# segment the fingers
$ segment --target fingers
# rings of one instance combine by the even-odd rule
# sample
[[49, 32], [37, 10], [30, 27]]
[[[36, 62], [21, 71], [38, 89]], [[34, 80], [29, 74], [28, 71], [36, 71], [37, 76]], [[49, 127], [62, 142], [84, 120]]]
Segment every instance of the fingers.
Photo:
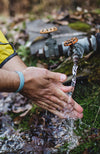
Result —
[[[83, 112], [82, 114], [83, 111], [83, 108], [77, 103], [69, 96], [62, 92], [58, 89], [56, 90], [57, 94], [60, 94], [60, 102], [59, 99], [58, 100], [57, 96], [53, 96], [49, 97], [47, 96], [48, 99], [52, 102], [58, 105], [58, 107], [57, 109], [55, 105], [56, 111], [56, 116], [58, 113], [58, 111], [62, 111], [60, 113], [60, 119], [61, 117], [65, 118], [69, 118], [67, 117], [72, 118], [77, 118], [75, 119], [80, 118], [84, 117], [83, 116]], [[66, 117], [65, 115], [66, 113]], [[59, 109], [61, 110], [58, 110]]]
[[[64, 93], [67, 92], [67, 93], [73, 90], [73, 87], [69, 86], [63, 86], [62, 84], [58, 84], [59, 87], [53, 87], [52, 91], [52, 93], [54, 89], [55, 98], [58, 98], [58, 100], [59, 100], [61, 101], [57, 101], [57, 99], [55, 100], [55, 102], [51, 96], [50, 99], [52, 102], [53, 100], [55, 104], [56, 103], [62, 107], [64, 108], [62, 109], [66, 109], [69, 110], [70, 113], [73, 109], [77, 112], [81, 114], [83, 112], [83, 108], [77, 103], [71, 98], [73, 97], [67, 96], [69, 95]], [[60, 90], [59, 88], [60, 86]]]
[[80, 114], [75, 111], [71, 112], [70, 114], [66, 114], [66, 115], [63, 113], [56, 110], [52, 110], [50, 109], [48, 110], [59, 117], [59, 118], [64, 119], [70, 119], [68, 118], [75, 119], [81, 119], [83, 117], [83, 113]]
[[58, 117], [62, 119], [66, 119], [65, 115], [63, 115], [65, 114], [56, 110], [53, 110], [49, 109], [48, 111], [49, 111], [54, 114], [58, 116]]
[[55, 98], [56, 96], [59, 100], [63, 101], [62, 106], [65, 107], [66, 107], [67, 103], [69, 103], [73, 104], [75, 102], [71, 100], [73, 99], [71, 98], [61, 90], [59, 88], [55, 87], [51, 90], [54, 91]]
[[65, 118], [64, 115], [65, 114], [57, 110], [53, 107], [52, 107], [49, 105], [41, 101], [38, 101], [36, 104], [40, 107], [49, 111], [55, 115], [56, 115], [60, 118]]
[[61, 110], [63, 110], [63, 107], [60, 105], [58, 104], [61, 104], [61, 101], [58, 101], [60, 100], [53, 96], [44, 96], [46, 97], [41, 100], [42, 101], [49, 105], [50, 106], [51, 106], [56, 109], [60, 111]]
[[67, 93], [73, 91], [73, 87], [71, 86], [64, 86], [62, 85], [59, 87], [63, 92]]
[[[45, 102], [41, 101], [36, 102], [37, 105], [42, 108], [45, 109], [58, 116], [59, 118], [66, 119], [70, 118], [77, 119], [79, 118], [80, 120], [83, 116], [83, 113], [81, 112], [76, 111], [75, 109], [71, 110], [70, 111], [67, 107], [67, 109], [63, 111], [57, 106], [54, 106], [50, 105], [50, 101]], [[76, 102], [76, 107], [78, 105]], [[57, 109], [58, 108], [60, 109]]]
[[44, 109], [49, 110], [55, 110], [55, 108], [42, 101], [39, 101], [35, 103], [35, 104]]
[[83, 117], [83, 113], [78, 113], [78, 112], [74, 110], [73, 112], [69, 114], [69, 117], [72, 118], [77, 119], [81, 119]]
[[[72, 117], [80, 118], [84, 115], [82, 114], [83, 110], [82, 107], [78, 104], [70, 97], [65, 93], [67, 93], [73, 90], [71, 86], [65, 86], [60, 83], [63, 82], [67, 79], [66, 75], [59, 73], [57, 73], [51, 72], [45, 69], [35, 68], [31, 68], [27, 70], [29, 71], [29, 73], [27, 72], [24, 73], [28, 74], [28, 80], [27, 85], [25, 90], [24, 88], [23, 94], [34, 100], [36, 104], [42, 108], [43, 108], [53, 113], [61, 118], [66, 118], [65, 115]], [[31, 75], [29, 74], [33, 74], [31, 80], [29, 80]], [[66, 111], [68, 112], [65, 112]]]
[[60, 118], [64, 118], [64, 114], [58, 111], [54, 108], [49, 105], [44, 103], [45, 102], [40, 101], [39, 100], [36, 104], [40, 107], [47, 110], [55, 115], [56, 115]]
[[65, 119], [71, 118], [74, 119], [81, 119], [83, 117], [83, 113], [78, 113], [77, 111], [73, 110], [73, 111], [69, 113], [65, 113], [64, 116]]
[[83, 112], [83, 108], [77, 103], [74, 101], [74, 108], [77, 112], [82, 113]]
[[57, 86], [55, 87], [57, 87], [64, 92], [67, 93], [71, 91], [74, 91], [74, 87], [70, 86], [65, 86], [60, 82], [51, 80], [50, 82], [51, 82], [53, 87]]
[[[56, 89], [55, 96], [59, 98], [61, 100], [61, 104], [64, 108], [68, 108], [69, 109], [74, 108], [77, 112], [82, 113], [83, 112], [83, 108], [77, 103], [69, 96], [62, 91], [58, 89]], [[69, 106], [71, 107], [68, 107]]]
[[72, 118], [75, 119], [81, 119], [83, 117], [83, 113], [78, 113], [77, 111], [73, 110], [72, 112], [68, 113], [63, 112], [59, 111], [53, 107], [49, 105], [44, 103], [45, 102], [40, 101], [36, 103], [38, 106], [49, 111], [54, 114], [58, 116], [59, 118], [64, 119]]
[[[58, 108], [59, 109], [63, 110], [64, 106], [66, 106], [66, 102], [62, 101], [64, 100], [59, 99], [56, 97], [52, 95], [51, 96], [47, 95], [44, 97], [49, 100], [51, 102], [53, 102], [53, 106], [55, 104]], [[51, 104], [50, 103], [50, 105], [51, 105]]]
[[57, 73], [49, 71], [46, 71], [46, 78], [55, 80], [60, 82], [64, 82], [67, 78], [67, 76], [65, 74]]

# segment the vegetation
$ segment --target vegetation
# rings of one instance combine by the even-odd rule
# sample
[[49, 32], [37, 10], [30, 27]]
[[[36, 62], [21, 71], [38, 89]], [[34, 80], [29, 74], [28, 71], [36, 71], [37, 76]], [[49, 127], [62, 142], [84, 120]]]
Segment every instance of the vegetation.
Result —
[[[82, 72], [82, 68], [86, 67], [87, 69], [89, 68], [91, 69], [91, 73], [88, 79], [87, 78], [79, 80], [77, 80], [77, 84], [75, 89], [73, 97], [84, 109], [84, 116], [81, 122], [79, 119], [75, 124], [76, 128], [75, 132], [79, 137], [80, 135], [79, 146], [74, 149], [69, 153], [74, 154], [79, 154], [85, 152], [83, 151], [87, 151], [92, 154], [93, 153], [97, 154], [98, 152], [99, 154], [100, 149], [99, 144], [100, 146], [100, 115], [99, 117], [100, 111], [100, 87], [98, 83], [99, 79], [99, 73], [97, 73], [97, 70], [99, 70], [99, 66], [100, 62], [98, 58], [99, 56], [99, 54], [95, 55], [95, 54], [87, 61], [80, 61], [79, 66], [79, 71], [81, 70]], [[55, 71], [65, 73], [69, 75], [71, 74], [72, 66], [72, 61], [67, 61], [67, 66], [66, 63], [62, 65], [63, 66], [59, 68]], [[28, 120], [29, 122], [29, 116], [27, 116], [20, 125], [20, 129], [21, 127], [24, 131], [25, 130], [29, 129]], [[60, 148], [60, 153], [64, 153], [64, 151], [66, 151], [68, 147], [68, 146], [67, 142], [65, 145]], [[42, 60], [48, 63], [51, 62], [51, 64], [54, 64], [56, 62], [53, 60], [49, 60], [49, 62], [45, 60]], [[31, 112], [34, 113], [34, 107], [33, 107]], [[23, 57], [25, 55], [24, 53]]]
[[100, 14], [100, 9], [99, 8], [92, 11], [95, 13]]
[[[100, 148], [100, 115], [99, 117], [100, 111], [100, 104], [99, 106], [100, 98], [100, 89], [99, 85], [91, 83], [89, 83], [86, 79], [84, 80], [79, 80], [77, 83], [76, 88], [73, 95], [74, 99], [78, 102], [80, 102], [80, 104], [84, 109], [84, 116], [82, 120], [79, 120], [75, 122], [76, 129], [74, 130], [77, 135], [80, 136], [79, 145], [79, 146], [70, 151], [70, 154], [82, 154], [86, 152], [86, 153], [93, 154], [99, 154]], [[68, 149], [68, 145], [67, 142], [64, 146], [60, 147], [60, 153], [62, 153]], [[81, 92], [81, 96], [80, 94]]]
[[33, 60], [32, 55], [31, 57], [30, 49], [25, 46], [26, 45], [23, 45], [19, 46], [19, 47], [17, 51], [18, 54], [21, 58], [26, 64], [27, 66], [36, 65], [34, 64], [35, 62]]
[[[84, 109], [84, 116], [81, 122], [80, 121], [80, 120], [76, 122], [76, 132], [78, 136], [81, 136], [80, 143], [81, 144], [70, 153], [75, 154], [76, 154], [84, 152], [86, 150], [90, 153], [99, 153], [100, 149], [100, 116], [99, 117], [100, 113], [100, 89], [99, 85], [91, 83], [85, 82], [83, 80], [83, 84], [82, 82], [77, 84], [75, 91], [74, 96], [77, 102], [80, 102], [80, 104]], [[81, 96], [80, 94], [81, 91]]]
[[86, 32], [90, 31], [91, 26], [83, 22], [77, 21], [78, 22], [70, 23], [69, 26], [70, 27], [73, 29]]
[[74, 7], [74, 9], [78, 6], [86, 8], [92, 7], [90, 6], [94, 7], [94, 6], [99, 8], [100, 6], [100, 0], [83, 0], [85, 1], [77, 0], [56, 0], [58, 1], [51, 0], [45, 1], [47, 0], [28, 0], [20, 1], [20, 2], [17, 0], [0, 0], [0, 13], [10, 14], [8, 15], [13, 16], [15, 16], [17, 12], [18, 13], [24, 13], [22, 14], [29, 12], [27, 13], [31, 12], [40, 13], [41, 15], [41, 12], [46, 11], [51, 11], [53, 9], [58, 8], [67, 9], [65, 8], [70, 9], [68, 8], [73, 9]]
[[[100, 64], [99, 55], [93, 55], [93, 57], [89, 59], [91, 60], [89, 61], [80, 61], [79, 66], [79, 70], [78, 68], [79, 74], [86, 67], [85, 71], [86, 70], [90, 72], [88, 80], [87, 79], [87, 78], [81, 80], [77, 80], [77, 84], [74, 93], [73, 97], [84, 109], [84, 116], [82, 120], [83, 121], [79, 120], [75, 123], [76, 128], [75, 132], [80, 138], [79, 142], [79, 146], [74, 149], [69, 153], [74, 154], [87, 153], [94, 154], [98, 154], [100, 150], [100, 115], [99, 117], [100, 111], [100, 86], [99, 88], [100, 80]], [[56, 7], [62, 8], [68, 10], [70, 5], [73, 9], [72, 2], [72, 1], [64, 0], [60, 0], [56, 1], [52, 0], [45, 1], [47, 0], [34, 0], [36, 1], [28, 0], [23, 1], [29, 3], [24, 4], [24, 8], [26, 4], [27, 4], [27, 8], [21, 12], [25, 12], [28, 8], [30, 11], [29, 20], [32, 21], [36, 18], [36, 14], [37, 14], [39, 19], [40, 15], [45, 10], [49, 12], [51, 8], [51, 10], [54, 8], [59, 9]], [[27, 45], [26, 41], [24, 45], [18, 44], [18, 48], [17, 53], [26, 64], [28, 66], [37, 66], [38, 60], [41, 65], [47, 64], [46, 65], [46, 67], [49, 68], [49, 66], [54, 65], [59, 63], [60, 59], [40, 59], [31, 55], [30, 50], [27, 46]], [[86, 23], [79, 21], [72, 23], [69, 22], [69, 26], [74, 29], [81, 31], [89, 32], [92, 26], [95, 24], [91, 22], [91, 26]], [[30, 116], [35, 113], [37, 106], [34, 105], [30, 112], [29, 112], [27, 116], [23, 117], [22, 121], [20, 123], [16, 129], [21, 128], [21, 130], [28, 130], [29, 128], [29, 124]], [[66, 62], [62, 64], [62, 67], [60, 67], [55, 71], [64, 73], [68, 75], [72, 75], [72, 68], [73, 64], [71, 60], [69, 61], [64, 61]], [[19, 14], [22, 7], [23, 7], [22, 3], [15, 0], [13, 5], [18, 7], [19, 8], [14, 10], [10, 9], [10, 15], [13, 16], [17, 10]], [[91, 4], [95, 5], [93, 0], [89, 1], [89, 0], [84, 1], [78, 0], [79, 1], [74, 1], [74, 3], [75, 8], [81, 1], [80, 7], [84, 2], [84, 4], [89, 3], [85, 6], [90, 6]], [[49, 19], [49, 23], [50, 22], [54, 21], [53, 14], [46, 14], [47, 19]], [[62, 153], [67, 150], [68, 145], [67, 143], [62, 147], [60, 149], [60, 153]], [[18, 21], [16, 20], [12, 23], [12, 27], [11, 25], [6, 28], [12, 29]], [[93, 13], [100, 15], [100, 9], [93, 9]], [[20, 114], [11, 113], [10, 114], [13, 119], [20, 116], [18, 115]], [[15, 39], [13, 38], [15, 37], [13, 33], [12, 34], [8, 33], [8, 39], [11, 38]], [[16, 29], [14, 29], [17, 33], [21, 30], [18, 26]], [[26, 27], [25, 22], [24, 21], [22, 28], [23, 29], [27, 28]], [[100, 0], [97, 0], [94, 2], [100, 5]], [[32, 5], [30, 9], [28, 7], [31, 3], [36, 5]], [[6, 25], [6, 20], [2, 23]], [[89, 13], [90, 16], [93, 20], [91, 13]], [[8, 8], [8, 2], [5, 7]], [[21, 19], [19, 17], [19, 23]], [[17, 4], [16, 6], [17, 2], [19, 3], [18, 6]], [[3, 139], [4, 138], [0, 138], [2, 141]], [[11, 0], [7, 1], [11, 2]], [[35, 14], [33, 12], [37, 13]], [[65, 17], [64, 15], [63, 18]]]

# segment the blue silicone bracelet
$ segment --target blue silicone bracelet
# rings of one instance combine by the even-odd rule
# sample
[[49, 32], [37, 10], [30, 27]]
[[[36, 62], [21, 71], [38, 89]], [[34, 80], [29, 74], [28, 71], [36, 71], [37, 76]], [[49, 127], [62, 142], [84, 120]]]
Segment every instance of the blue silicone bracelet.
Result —
[[21, 91], [24, 86], [24, 76], [22, 72], [16, 71], [16, 72], [19, 76], [20, 80], [20, 84], [19, 87], [15, 93], [19, 92], [20, 91]]

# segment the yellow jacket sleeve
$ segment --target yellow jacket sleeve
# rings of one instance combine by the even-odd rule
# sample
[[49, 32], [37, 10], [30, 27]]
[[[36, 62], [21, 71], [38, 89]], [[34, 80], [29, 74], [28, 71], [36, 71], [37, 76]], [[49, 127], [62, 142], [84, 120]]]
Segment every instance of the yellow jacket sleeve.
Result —
[[0, 67], [1, 67], [9, 60], [16, 55], [17, 55], [17, 54], [14, 49], [13, 47], [7, 40], [1, 31], [0, 32]]

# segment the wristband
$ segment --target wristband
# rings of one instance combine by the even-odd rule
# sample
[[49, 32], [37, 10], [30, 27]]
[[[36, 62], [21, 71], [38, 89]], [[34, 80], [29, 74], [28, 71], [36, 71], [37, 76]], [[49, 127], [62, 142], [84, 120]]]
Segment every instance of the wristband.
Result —
[[19, 87], [15, 93], [19, 92], [20, 91], [21, 91], [24, 86], [24, 76], [22, 72], [16, 71], [16, 72], [19, 76], [20, 80], [20, 84]]

